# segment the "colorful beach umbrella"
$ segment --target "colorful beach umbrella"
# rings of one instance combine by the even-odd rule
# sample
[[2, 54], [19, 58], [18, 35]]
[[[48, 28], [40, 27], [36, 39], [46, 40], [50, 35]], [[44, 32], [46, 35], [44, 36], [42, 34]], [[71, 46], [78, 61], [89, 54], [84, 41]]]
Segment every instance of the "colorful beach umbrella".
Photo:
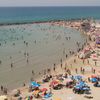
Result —
[[33, 92], [33, 95], [36, 95], [41, 91], [37, 90]]
[[47, 91], [47, 88], [43, 88], [42, 90], [41, 88], [41, 92], [43, 92]]
[[31, 86], [34, 87], [39, 87], [41, 85], [34, 81], [32, 83], [31, 81]]
[[92, 83], [93, 82], [94, 84], [94, 82], [98, 82], [97, 78], [92, 78], [90, 79]]
[[60, 84], [61, 82], [58, 80], [53, 80], [50, 84], [51, 86]]
[[91, 75], [91, 78], [96, 78], [98, 76], [94, 75]]

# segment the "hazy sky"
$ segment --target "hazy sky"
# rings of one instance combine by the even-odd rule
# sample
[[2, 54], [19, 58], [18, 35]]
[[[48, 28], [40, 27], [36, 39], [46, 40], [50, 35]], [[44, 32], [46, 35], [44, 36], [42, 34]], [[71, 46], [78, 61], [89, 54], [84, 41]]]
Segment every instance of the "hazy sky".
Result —
[[100, 6], [100, 0], [0, 0], [0, 6], [78, 6], [76, 5], [81, 6]]

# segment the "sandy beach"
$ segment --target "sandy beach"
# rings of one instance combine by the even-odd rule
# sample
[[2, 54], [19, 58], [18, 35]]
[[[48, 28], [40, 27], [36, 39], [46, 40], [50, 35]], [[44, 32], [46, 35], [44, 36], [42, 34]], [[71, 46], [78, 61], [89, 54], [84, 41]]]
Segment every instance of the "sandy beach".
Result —
[[[7, 96], [10, 98], [7, 100], [28, 100], [27, 98], [27, 97], [31, 95], [34, 98], [32, 99], [28, 99], [31, 100], [87, 100], [86, 96], [88, 97], [92, 97], [89, 99], [94, 100], [99, 100], [100, 87], [94, 87], [92, 82], [90, 82], [88, 81], [88, 77], [91, 77], [91, 75], [100, 75], [100, 70], [99, 66], [100, 64], [100, 60], [99, 56], [97, 57], [95, 61], [93, 57], [92, 58], [92, 54], [97, 54], [97, 48], [95, 39], [96, 35], [100, 28], [95, 25], [95, 29], [93, 26], [93, 23], [89, 21], [91, 28], [88, 29], [87, 26], [85, 31], [83, 30], [81, 25], [82, 25], [84, 21], [79, 21], [72, 21], [49, 22], [49, 28], [54, 27], [54, 29], [47, 29], [48, 27], [46, 29], [42, 28], [43, 29], [39, 31], [44, 31], [44, 34], [49, 36], [47, 37], [49, 38], [43, 37], [42, 40], [43, 38], [45, 40], [45, 44], [49, 44], [47, 45], [41, 44], [41, 41], [40, 42], [38, 41], [38, 42], [34, 40], [34, 44], [30, 44], [28, 44], [25, 40], [25, 48], [27, 52], [28, 50], [28, 54], [26, 53], [23, 57], [23, 54], [19, 54], [19, 51], [17, 51], [18, 53], [13, 58], [13, 59], [26, 59], [26, 63], [25, 60], [21, 61], [20, 63], [18, 62], [16, 66], [11, 65], [10, 64], [8, 59], [8, 65], [11, 66], [11, 76], [13, 73], [17, 75], [16, 72], [19, 72], [20, 76], [22, 76], [24, 75], [25, 79], [22, 77], [21, 78], [25, 83], [27, 85], [20, 88], [17, 89], [19, 89], [21, 93], [20, 96], [24, 98], [20, 99], [17, 98], [19, 97], [14, 97], [13, 98], [12, 93], [14, 90], [9, 90]], [[84, 77], [84, 79], [90, 88], [90, 92], [92, 93], [87, 96], [87, 94], [80, 94], [74, 93], [72, 88], [63, 87], [62, 89], [58, 90], [56, 90], [52, 89], [52, 96], [49, 98], [48, 99], [44, 98], [35, 98], [33, 94], [34, 91], [29, 92], [29, 86], [27, 86], [28, 82], [30, 82], [30, 78], [33, 78], [32, 82], [33, 81], [35, 81], [42, 85], [39, 88], [41, 89], [43, 88], [47, 88], [47, 90], [50, 90], [51, 89], [50, 84], [54, 79], [57, 79], [57, 75], [61, 75], [60, 74], [64, 75], [66, 72], [69, 78], [72, 74], [73, 76], [77, 75], [80, 75]], [[40, 61], [43, 65], [39, 64], [37, 56], [35, 56], [37, 54], [42, 58], [43, 56], [38, 54], [41, 54], [42, 54], [46, 56], [48, 55], [48, 57], [46, 57]], [[51, 78], [49, 82], [43, 82], [44, 76], [46, 76], [47, 75], [52, 75], [52, 80]], [[85, 58], [81, 58], [82, 53], [87, 51], [90, 52], [90, 51], [93, 53], [89, 53], [89, 56], [85, 55], [87, 56]], [[16, 47], [17, 44], [22, 42], [24, 40], [19, 40], [15, 46], [15, 47], [12, 46], [13, 51], [18, 49], [17, 45]], [[78, 36], [81, 33], [80, 37], [84, 39], [80, 41]], [[23, 45], [21, 43], [19, 47], [21, 50], [23, 47]], [[33, 55], [33, 54], [32, 50], [34, 50], [38, 51]], [[20, 68], [19, 71], [17, 65], [18, 66], [19, 66], [22, 65], [22, 69]], [[6, 47], [1, 50], [3, 50], [7, 47], [9, 51], [10, 49], [8, 44], [8, 47], [4, 46]], [[43, 51], [42, 47], [45, 48], [47, 48], [46, 51]], [[47, 53], [48, 50], [52, 51], [56, 51], [54, 52]], [[43, 64], [43, 61], [46, 62], [48, 61], [50, 63], [45, 63], [46, 65]], [[32, 37], [31, 41], [29, 37], [30, 43], [32, 43], [33, 39]], [[67, 37], [66, 38], [66, 34], [72, 34], [73, 32], [73, 35], [67, 35]], [[32, 56], [37, 57], [33, 59], [31, 56]], [[54, 49], [55, 45], [57, 49], [57, 50]], [[41, 50], [41, 52], [36, 50], [42, 49]], [[45, 32], [46, 30], [48, 33], [47, 35]], [[4, 70], [5, 69], [1, 69], [3, 73]], [[52, 56], [53, 57], [49, 58], [51, 54]], [[34, 27], [29, 24], [28, 26], [29, 26]], [[27, 26], [26, 24], [24, 27], [28, 27]], [[53, 38], [50, 39], [51, 35]], [[26, 69], [22, 72], [21, 70], [23, 70], [24, 69]], [[83, 73], [81, 70], [82, 69], [83, 70], [84, 69]], [[27, 37], [27, 33], [26, 35], [25, 39]], [[36, 37], [34, 38], [38, 40], [38, 39]], [[44, 59], [50, 59], [48, 60], [44, 61], [46, 60]], [[31, 63], [35, 61], [35, 63], [36, 64], [33, 63]], [[23, 81], [19, 82], [22, 86], [21, 82]], [[16, 52], [11, 52], [11, 53], [15, 53]], [[28, 56], [25, 58], [24, 57], [24, 56]], [[34, 70], [32, 66], [33, 66], [34, 65]], [[41, 66], [42, 67], [37, 67], [37, 66]], [[27, 73], [30, 71], [30, 74]], [[28, 81], [26, 78], [29, 78]], [[59, 55], [58, 57], [55, 55]], [[30, 69], [27, 67], [31, 67]], [[40, 41], [41, 39], [41, 38], [39, 38]], [[87, 24], [87, 23], [88, 22], [84, 23]], [[57, 30], [55, 28], [56, 26]], [[61, 38], [62, 42], [60, 40]], [[35, 45], [38, 44], [38, 46]], [[21, 51], [20, 52], [24, 52], [23, 53], [25, 52]], [[16, 62], [18, 61], [16, 60], [15, 60]], [[42, 71], [39, 70], [43, 69], [42, 70]], [[5, 71], [8, 72], [8, 70]], [[64, 84], [63, 81], [62, 84]], [[11, 81], [10, 85], [12, 83]], [[14, 88], [16, 86], [15, 84]], [[59, 28], [62, 27], [61, 29]], [[50, 34], [53, 33], [52, 35]], [[75, 35], [78, 34], [77, 36]], [[48, 43], [51, 42], [50, 44]], [[34, 45], [33, 47], [31, 46]], [[10, 60], [11, 61], [12, 57]], [[4, 65], [5, 66], [7, 63]], [[56, 42], [55, 40], [56, 38]]]

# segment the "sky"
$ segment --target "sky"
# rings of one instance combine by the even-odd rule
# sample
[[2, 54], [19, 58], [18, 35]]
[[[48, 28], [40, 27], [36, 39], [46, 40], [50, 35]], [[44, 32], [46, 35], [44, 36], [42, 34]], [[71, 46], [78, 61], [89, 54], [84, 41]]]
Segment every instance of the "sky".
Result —
[[0, 7], [5, 6], [100, 6], [100, 0], [0, 0]]

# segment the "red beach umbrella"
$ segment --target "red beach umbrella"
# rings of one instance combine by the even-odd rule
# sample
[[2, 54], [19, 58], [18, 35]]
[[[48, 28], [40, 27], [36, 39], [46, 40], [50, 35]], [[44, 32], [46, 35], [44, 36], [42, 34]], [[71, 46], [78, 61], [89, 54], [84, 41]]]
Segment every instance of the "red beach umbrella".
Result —
[[42, 90], [41, 88], [41, 92], [43, 92], [47, 91], [47, 88], [43, 88]]
[[91, 75], [91, 78], [96, 78], [98, 76], [94, 75]]
[[59, 80], [53, 80], [50, 84], [50, 86], [58, 85], [60, 82]]

